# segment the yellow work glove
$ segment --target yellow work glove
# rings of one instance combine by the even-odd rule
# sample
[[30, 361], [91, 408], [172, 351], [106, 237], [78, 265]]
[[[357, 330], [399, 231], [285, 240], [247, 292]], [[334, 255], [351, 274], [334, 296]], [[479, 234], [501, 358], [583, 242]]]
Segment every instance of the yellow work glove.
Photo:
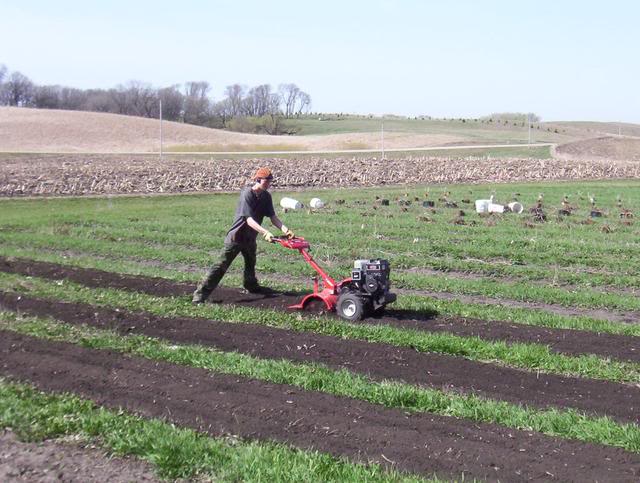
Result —
[[282, 224], [281, 229], [284, 235], [288, 237], [290, 239], [295, 238], [295, 236], [294, 232], [284, 225], [283, 226]]
[[267, 231], [263, 234], [264, 239], [268, 242], [272, 242], [273, 240], [274, 235], [271, 232]]

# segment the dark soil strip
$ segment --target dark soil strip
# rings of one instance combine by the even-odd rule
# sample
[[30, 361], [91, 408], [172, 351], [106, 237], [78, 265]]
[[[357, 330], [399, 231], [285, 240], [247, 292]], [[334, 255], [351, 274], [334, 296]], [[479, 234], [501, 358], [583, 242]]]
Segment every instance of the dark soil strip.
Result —
[[460, 392], [473, 392], [485, 397], [538, 407], [571, 407], [626, 422], [640, 423], [640, 388], [611, 382], [538, 374], [472, 361], [459, 357], [420, 352], [407, 348], [355, 340], [345, 340], [328, 336], [267, 327], [262, 325], [237, 324], [189, 318], [162, 318], [146, 313], [131, 313], [87, 305], [35, 299], [0, 292], [0, 307], [32, 316], [48, 316], [72, 324], [87, 324], [95, 327], [113, 329], [122, 334], [141, 334], [185, 344], [198, 344], [226, 351], [236, 351], [262, 358], [277, 359], [285, 358], [297, 362], [319, 362], [334, 368], [345, 368], [353, 372], [364, 374], [376, 380], [389, 379]]
[[[518, 342], [529, 343], [533, 342], [547, 345], [554, 351], [573, 355], [592, 354], [615, 359], [640, 362], [640, 342], [636, 337], [576, 330], [556, 329], [497, 321], [488, 321], [450, 317], [438, 317], [432, 314], [407, 310], [389, 309], [384, 317], [367, 319], [366, 323], [385, 324], [433, 332], [445, 332], [463, 336], [474, 336], [487, 340], [498, 340], [510, 343]], [[94, 288], [112, 288], [136, 291], [156, 296], [190, 296], [194, 288], [191, 284], [177, 282], [161, 278], [136, 276], [21, 259], [8, 259], [0, 256], [0, 271], [53, 279], [66, 279]], [[299, 302], [301, 295], [293, 293], [275, 293], [269, 296], [257, 296], [244, 293], [237, 289], [219, 287], [209, 299], [213, 302], [286, 310], [288, 306]]]
[[556, 479], [562, 481], [636, 481], [640, 476], [640, 455], [609, 447], [557, 439], [487, 424], [478, 424], [446, 417], [408, 413], [322, 393], [302, 391], [294, 387], [211, 373], [207, 371], [122, 355], [108, 351], [86, 349], [72, 344], [50, 342], [0, 330], [1, 373], [14, 379], [31, 382], [44, 391], [68, 391], [110, 408], [121, 407], [146, 417], [162, 417], [180, 426], [191, 427], [214, 436], [232, 434], [245, 438], [285, 442], [303, 448], [310, 448], [364, 462], [375, 462], [409, 472], [450, 476], [459, 474], [488, 480], [527, 481], [534, 479]]
[[385, 316], [378, 319], [368, 319], [369, 324], [375, 322], [432, 332], [444, 332], [466, 337], [477, 337], [484, 340], [503, 341], [509, 343], [535, 343], [548, 346], [551, 351], [571, 355], [593, 354], [603, 357], [625, 361], [640, 362], [640, 338], [616, 334], [600, 333], [584, 330], [550, 328], [531, 325], [512, 323], [505, 321], [494, 321], [446, 316], [435, 317], [431, 320], [420, 319], [418, 313], [412, 314], [408, 311], [390, 309]]

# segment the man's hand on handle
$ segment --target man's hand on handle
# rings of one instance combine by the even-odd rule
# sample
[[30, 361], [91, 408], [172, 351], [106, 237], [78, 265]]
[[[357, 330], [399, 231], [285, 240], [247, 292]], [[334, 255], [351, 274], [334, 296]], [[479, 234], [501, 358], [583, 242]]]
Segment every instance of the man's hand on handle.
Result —
[[281, 226], [282, 233], [290, 239], [295, 238], [295, 236], [294, 232], [284, 225]]
[[271, 232], [267, 231], [263, 234], [264, 239], [268, 242], [272, 242], [273, 240], [274, 235]]

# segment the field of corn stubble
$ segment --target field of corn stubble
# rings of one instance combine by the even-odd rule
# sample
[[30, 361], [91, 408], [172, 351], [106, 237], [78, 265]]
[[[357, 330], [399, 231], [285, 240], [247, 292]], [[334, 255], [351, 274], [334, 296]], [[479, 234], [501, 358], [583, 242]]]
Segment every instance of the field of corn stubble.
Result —
[[234, 190], [241, 188], [257, 167], [267, 164], [278, 174], [277, 181], [281, 189], [341, 187], [366, 187], [422, 183], [429, 184], [608, 179], [637, 179], [640, 175], [640, 167], [635, 163], [611, 160], [587, 161], [567, 159], [550, 159], [549, 147], [513, 146], [492, 154], [491, 150], [470, 151], [454, 154], [444, 151], [427, 156], [423, 153], [391, 153], [386, 160], [375, 154], [344, 156], [297, 155], [295, 159], [258, 157], [251, 159], [216, 158], [209, 155], [166, 156], [161, 162], [157, 155], [55, 154], [0, 154], [0, 196], [20, 197], [31, 196], [183, 193]]
[[[114, 455], [142, 458], [163, 478], [284, 481], [530, 481], [639, 481], [640, 473], [640, 264], [638, 180], [556, 183], [390, 187], [273, 192], [275, 203], [288, 194], [306, 203], [316, 195], [327, 203], [323, 210], [277, 211], [287, 225], [310, 241], [315, 259], [337, 279], [348, 275], [353, 259], [382, 257], [390, 260], [393, 289], [399, 298], [383, 315], [352, 323], [318, 311], [299, 313], [286, 309], [311, 288], [309, 267], [296, 252], [259, 241], [258, 270], [261, 283], [276, 289], [272, 295], [251, 295], [241, 292], [241, 256], [206, 305], [193, 306], [189, 300], [195, 284], [221, 248], [238, 194], [181, 196], [0, 200], [0, 421], [27, 442], [64, 438], [88, 442]], [[479, 216], [473, 209], [474, 200], [491, 196], [504, 204], [517, 199], [525, 212]]]

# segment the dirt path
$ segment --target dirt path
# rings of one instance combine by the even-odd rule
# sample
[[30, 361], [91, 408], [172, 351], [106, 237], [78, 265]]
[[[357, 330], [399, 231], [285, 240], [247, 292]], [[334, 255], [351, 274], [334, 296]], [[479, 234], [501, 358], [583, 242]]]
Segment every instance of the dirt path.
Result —
[[356, 340], [345, 340], [333, 337], [249, 324], [237, 324], [190, 318], [162, 318], [146, 313], [135, 313], [81, 304], [42, 300], [0, 292], [0, 307], [27, 315], [48, 316], [72, 324], [86, 324], [94, 327], [113, 329], [123, 335], [141, 334], [184, 344], [198, 344], [226, 351], [235, 351], [269, 359], [286, 359], [298, 362], [319, 362], [334, 368], [342, 368], [366, 375], [376, 380], [393, 379], [424, 386], [466, 393], [472, 392], [485, 397], [538, 407], [570, 407], [600, 415], [607, 415], [620, 421], [640, 423], [640, 412], [637, 407], [640, 400], [640, 388], [611, 382], [533, 373], [467, 360], [461, 357], [418, 352], [412, 349]]
[[35, 443], [21, 442], [11, 431], [0, 432], [0, 482], [52, 482], [56, 481], [71, 482], [107, 481], [111, 483], [146, 482], [163, 481], [156, 477], [148, 463], [131, 458], [112, 458], [100, 450], [90, 447], [84, 447], [78, 444], [59, 440], [51, 440]]
[[[486, 340], [498, 340], [510, 343], [521, 342], [532, 342], [548, 345], [553, 351], [575, 355], [588, 353], [616, 359], [640, 362], [640, 349], [639, 338], [619, 335], [567, 329], [554, 329], [500, 321], [489, 321], [443, 316], [422, 312], [389, 309], [384, 317], [367, 319], [365, 323], [384, 324], [432, 332], [445, 332], [457, 335], [479, 337]], [[192, 284], [177, 282], [166, 279], [122, 274], [29, 260], [0, 257], [0, 271], [59, 280], [68, 280], [96, 288], [112, 288], [136, 291], [156, 296], [189, 296], [194, 288]], [[269, 297], [249, 295], [237, 289], [219, 287], [210, 299], [215, 302], [285, 310], [290, 305], [299, 301], [300, 293], [275, 293]]]
[[70, 391], [109, 408], [121, 407], [146, 417], [165, 418], [177, 425], [191, 427], [214, 436], [232, 434], [244, 438], [279, 441], [365, 462], [374, 462], [419, 474], [460, 475], [498, 481], [527, 481], [533, 479], [555, 479], [563, 481], [636, 481], [640, 475], [640, 455], [609, 447], [551, 438], [532, 433], [434, 415], [415, 414], [321, 393], [302, 391], [294, 387], [266, 383], [138, 358], [126, 357], [108, 351], [90, 350], [71, 344], [48, 342], [0, 330], [1, 374], [29, 382], [46, 391]]

